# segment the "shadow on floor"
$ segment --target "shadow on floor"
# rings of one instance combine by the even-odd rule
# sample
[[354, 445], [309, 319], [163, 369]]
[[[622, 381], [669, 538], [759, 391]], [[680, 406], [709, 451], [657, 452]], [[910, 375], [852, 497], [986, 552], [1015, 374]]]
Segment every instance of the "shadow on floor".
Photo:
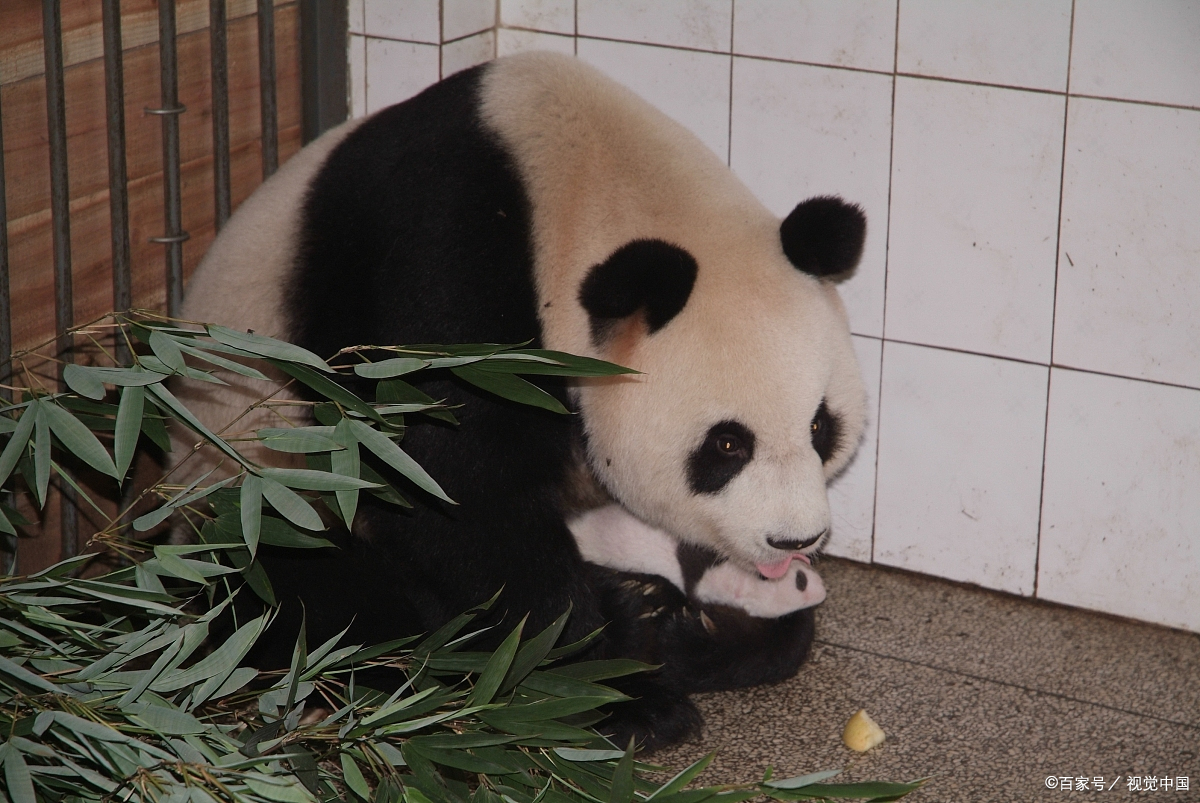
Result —
[[[781, 685], [696, 697], [707, 724], [703, 740], [655, 755], [652, 760], [679, 768], [714, 749], [718, 757], [699, 781], [711, 783], [755, 781], [772, 764], [777, 778], [848, 766], [838, 781], [875, 779], [901, 781], [935, 774], [927, 786], [905, 799], [918, 803], [977, 803], [1062, 800], [1078, 803], [1146, 798], [1164, 803], [1200, 802], [1200, 634], [1188, 633], [1025, 599], [895, 570], [827, 558], [818, 565], [830, 595], [817, 614], [817, 640], [810, 660], [795, 678]], [[889, 735], [884, 743], [862, 756], [846, 748], [840, 738], [845, 721], [863, 707]], [[1153, 791], [1131, 791], [1129, 776], [1137, 776], [1143, 788], [1155, 779]], [[1178, 789], [1178, 778], [1188, 778], [1187, 789]], [[1058, 788], [1069, 775], [1073, 789]]]

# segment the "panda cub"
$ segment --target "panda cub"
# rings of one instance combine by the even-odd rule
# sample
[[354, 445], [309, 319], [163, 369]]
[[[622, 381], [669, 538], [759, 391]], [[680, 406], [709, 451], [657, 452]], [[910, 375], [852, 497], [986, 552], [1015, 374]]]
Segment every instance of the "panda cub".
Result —
[[[443, 373], [413, 380], [422, 393], [454, 406], [459, 426], [411, 420], [400, 445], [442, 485], [454, 506], [404, 484], [411, 510], [363, 499], [350, 531], [330, 531], [334, 549], [286, 550], [264, 545], [258, 551], [281, 607], [253, 658], [262, 665], [287, 665], [302, 621], [313, 644], [348, 629], [347, 642], [372, 643], [431, 631], [501, 591], [475, 648], [492, 648], [527, 615], [526, 634], [541, 631], [570, 607], [564, 644], [600, 630], [585, 658], [629, 657], [663, 666], [657, 672], [616, 681], [629, 696], [601, 726], [622, 745], [631, 737], [650, 749], [677, 741], [700, 727], [689, 693], [778, 681], [794, 674], [808, 653], [823, 586], [807, 561], [832, 526], [825, 483], [848, 464], [864, 428], [865, 395], [836, 281], [856, 266], [867, 227], [860, 209], [835, 197], [808, 198], [780, 221], [695, 136], [628, 90], [572, 57], [536, 52], [503, 58], [451, 76], [409, 100], [329, 131], [282, 166], [230, 219], [189, 281], [182, 315], [286, 339], [326, 358], [356, 344], [523, 343], [623, 364], [639, 373], [572, 381], [532, 378], [574, 414], [566, 416], [512, 403]], [[280, 425], [271, 409], [244, 410], [264, 395], [260, 382], [235, 375], [227, 386], [179, 387], [178, 394], [203, 423], [216, 431]], [[580, 505], [574, 493], [581, 476], [612, 506]], [[280, 454], [248, 450], [250, 459], [266, 464]], [[219, 453], [198, 453], [215, 466]]]
[[820, 604], [826, 597], [825, 587], [806, 554], [798, 553], [786, 560], [781, 574], [771, 577], [739, 568], [709, 549], [677, 540], [667, 533], [644, 523], [614, 502], [588, 511], [567, 523], [583, 558], [591, 563], [628, 573], [660, 576], [700, 605], [718, 605], [743, 611], [750, 617], [769, 619], [783, 616]]

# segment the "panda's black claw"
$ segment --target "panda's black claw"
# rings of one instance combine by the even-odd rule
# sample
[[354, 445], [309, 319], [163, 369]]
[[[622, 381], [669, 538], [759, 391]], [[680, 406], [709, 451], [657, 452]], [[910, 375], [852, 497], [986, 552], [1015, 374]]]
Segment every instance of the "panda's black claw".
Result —
[[609, 709], [609, 717], [597, 725], [597, 730], [619, 747], [627, 745], [632, 738], [640, 754], [648, 754], [665, 747], [701, 736], [703, 721], [700, 712], [685, 694], [673, 690], [645, 676], [634, 676], [608, 683], [633, 698], [627, 702], [615, 703]]

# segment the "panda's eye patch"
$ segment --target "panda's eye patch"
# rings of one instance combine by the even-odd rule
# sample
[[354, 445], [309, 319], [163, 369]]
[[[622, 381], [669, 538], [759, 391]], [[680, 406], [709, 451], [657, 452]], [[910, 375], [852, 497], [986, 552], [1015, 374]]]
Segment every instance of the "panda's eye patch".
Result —
[[744, 467], [753, 457], [755, 438], [753, 432], [737, 421], [727, 420], [711, 426], [700, 443], [689, 455], [687, 463], [688, 483], [694, 494], [715, 494], [721, 491]]
[[823, 463], [828, 462], [840, 446], [841, 432], [841, 422], [837, 416], [829, 412], [826, 403], [822, 400], [810, 424], [810, 434], [813, 447]]

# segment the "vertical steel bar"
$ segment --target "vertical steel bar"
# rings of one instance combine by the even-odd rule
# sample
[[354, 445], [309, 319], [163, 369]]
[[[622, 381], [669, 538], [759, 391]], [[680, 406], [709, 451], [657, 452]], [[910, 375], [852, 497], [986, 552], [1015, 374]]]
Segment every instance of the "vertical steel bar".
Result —
[[[60, 10], [58, 0], [43, 0], [43, 35], [48, 133], [50, 152], [51, 200], [55, 285], [57, 348], [61, 366], [72, 360], [70, 329], [73, 325], [73, 304], [69, 212], [69, 195], [65, 109], [65, 85], [63, 69]], [[72, 557], [77, 553], [77, 511], [72, 490], [63, 484], [61, 490], [61, 559]]]
[[278, 131], [276, 85], [275, 81], [276, 71], [273, 0], [258, 0], [257, 7], [262, 148], [262, 164], [264, 180], [272, 175], [278, 167]]
[[210, 43], [214, 189], [215, 211], [215, 227], [219, 231], [231, 215], [231, 195], [228, 92], [227, 27], [225, 0], [210, 0]]
[[307, 144], [326, 130], [346, 120], [348, 114], [347, 61], [348, 8], [346, 3], [328, 2], [324, 0], [300, 0], [302, 113], [303, 142]]
[[[103, 30], [107, 120], [107, 131], [113, 285], [113, 307], [115, 311], [127, 311], [132, 305], [129, 226], [124, 104], [123, 63], [120, 0], [103, 0]], [[118, 332], [115, 337], [115, 356], [120, 364], [128, 365], [131, 361], [127, 340]]]
[[[11, 358], [13, 346], [11, 334], [10, 272], [9, 262], [3, 135], [3, 122], [2, 102], [0, 102], [0, 385], [10, 385], [11, 369]], [[10, 388], [0, 386], [0, 399], [11, 401], [13, 397]]]
[[166, 231], [162, 237], [150, 239], [166, 245], [167, 312], [171, 316], [177, 316], [181, 308], [183, 287], [182, 256], [182, 243], [188, 236], [182, 231], [179, 138], [179, 115], [185, 110], [178, 103], [175, 0], [159, 0], [160, 75], [161, 81], [161, 109], [148, 111], [162, 115], [163, 144], [164, 219]]

